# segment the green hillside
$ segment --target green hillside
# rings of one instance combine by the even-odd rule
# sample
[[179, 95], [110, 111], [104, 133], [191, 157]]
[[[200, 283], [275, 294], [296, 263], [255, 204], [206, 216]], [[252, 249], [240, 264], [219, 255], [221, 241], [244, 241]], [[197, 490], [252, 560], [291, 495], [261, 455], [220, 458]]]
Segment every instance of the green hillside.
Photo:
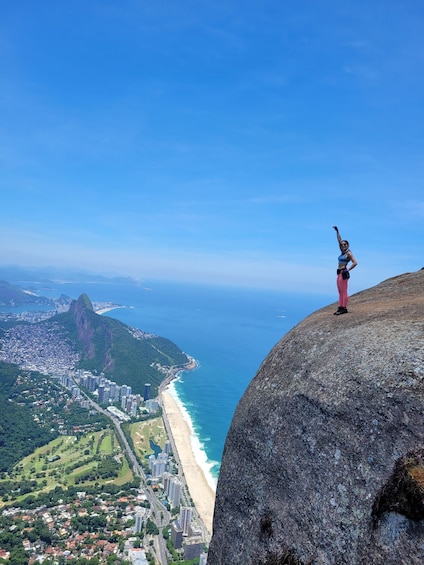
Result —
[[48, 324], [52, 323], [59, 324], [65, 331], [76, 349], [82, 355], [79, 368], [89, 370], [95, 373], [103, 373], [108, 377], [120, 384], [126, 384], [132, 387], [133, 391], [141, 393], [146, 382], [151, 383], [153, 395], [164, 377], [163, 372], [159, 371], [157, 365], [164, 367], [181, 366], [188, 362], [187, 356], [172, 342], [166, 338], [144, 334], [139, 338], [134, 336], [134, 330], [121, 322], [112, 318], [96, 314], [87, 295], [82, 295], [78, 300], [72, 303], [69, 311], [58, 315], [42, 323]]
[[2, 472], [12, 467], [14, 463], [22, 457], [30, 453], [37, 447], [46, 443], [52, 439], [56, 435], [43, 427], [35, 424], [32, 416], [29, 410], [24, 406], [14, 401], [13, 396], [18, 386], [18, 380], [21, 372], [16, 366], [3, 363], [0, 362], [0, 471]]

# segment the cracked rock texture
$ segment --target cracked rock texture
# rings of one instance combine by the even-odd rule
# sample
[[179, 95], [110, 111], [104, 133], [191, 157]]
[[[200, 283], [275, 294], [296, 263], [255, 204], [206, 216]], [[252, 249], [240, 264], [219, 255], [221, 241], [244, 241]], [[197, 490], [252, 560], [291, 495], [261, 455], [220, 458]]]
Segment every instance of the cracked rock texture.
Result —
[[335, 305], [323, 308], [303, 320], [271, 350], [238, 405], [227, 437], [217, 490], [212, 540], [207, 565], [358, 564], [424, 564], [424, 270], [393, 278], [349, 298], [349, 314], [334, 317]]

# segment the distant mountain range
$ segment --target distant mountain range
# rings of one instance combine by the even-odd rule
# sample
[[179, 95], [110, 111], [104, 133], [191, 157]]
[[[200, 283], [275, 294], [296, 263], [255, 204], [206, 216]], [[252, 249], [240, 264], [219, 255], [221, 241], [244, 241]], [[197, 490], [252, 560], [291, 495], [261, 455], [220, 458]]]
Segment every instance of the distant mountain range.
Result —
[[73, 269], [59, 269], [55, 267], [24, 267], [16, 265], [0, 265], [0, 280], [4, 280], [19, 285], [24, 281], [51, 282], [59, 281], [78, 282], [113, 282], [117, 283], [121, 282], [138, 284], [139, 281], [130, 277], [114, 276], [107, 276], [95, 274], [84, 271]]
[[46, 305], [54, 303], [51, 299], [39, 296], [27, 290], [23, 290], [19, 287], [11, 284], [5, 281], [0, 281], [0, 306], [19, 306], [27, 304], [33, 304]]

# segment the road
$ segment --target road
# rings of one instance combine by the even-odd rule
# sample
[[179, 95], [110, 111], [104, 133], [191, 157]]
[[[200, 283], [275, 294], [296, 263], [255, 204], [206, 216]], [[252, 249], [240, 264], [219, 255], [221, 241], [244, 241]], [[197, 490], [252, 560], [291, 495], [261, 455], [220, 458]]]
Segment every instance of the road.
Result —
[[161, 565], [167, 565], [167, 554], [166, 541], [161, 534], [164, 527], [168, 526], [170, 522], [170, 514], [165, 506], [158, 499], [149, 485], [147, 485], [147, 479], [143, 469], [139, 463], [121, 427], [121, 422], [116, 418], [109, 411], [104, 409], [87, 395], [82, 393], [89, 402], [92, 407], [106, 416], [111, 420], [122, 443], [124, 453], [129, 463], [133, 470], [134, 474], [140, 478], [143, 485], [143, 489], [150, 506], [150, 518], [155, 524], [159, 530], [160, 534], [156, 538], [154, 546], [156, 557], [159, 561]]

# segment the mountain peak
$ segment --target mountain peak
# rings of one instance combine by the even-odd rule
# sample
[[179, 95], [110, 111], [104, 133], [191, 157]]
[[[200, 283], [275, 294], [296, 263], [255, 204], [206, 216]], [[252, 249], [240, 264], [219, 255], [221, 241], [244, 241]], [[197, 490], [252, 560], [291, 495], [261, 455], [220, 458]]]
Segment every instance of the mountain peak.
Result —
[[94, 313], [94, 309], [92, 303], [90, 299], [86, 293], [82, 293], [79, 297], [75, 302], [75, 306], [88, 310], [93, 311]]

